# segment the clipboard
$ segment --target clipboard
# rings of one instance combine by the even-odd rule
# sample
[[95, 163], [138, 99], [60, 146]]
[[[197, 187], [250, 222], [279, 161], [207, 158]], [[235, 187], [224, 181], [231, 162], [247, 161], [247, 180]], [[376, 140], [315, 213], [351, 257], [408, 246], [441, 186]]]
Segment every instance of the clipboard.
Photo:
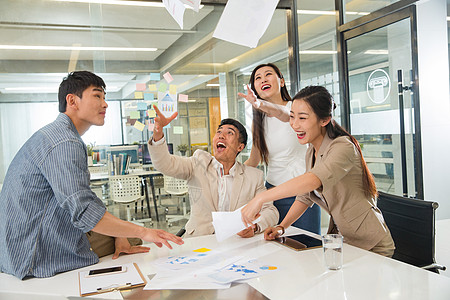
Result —
[[114, 274], [107, 274], [99, 276], [87, 277], [89, 270], [78, 272], [80, 297], [82, 297], [105, 293], [115, 291], [125, 290], [145, 286], [147, 282], [145, 279], [136, 263], [122, 264], [121, 266], [127, 269], [125, 272]]

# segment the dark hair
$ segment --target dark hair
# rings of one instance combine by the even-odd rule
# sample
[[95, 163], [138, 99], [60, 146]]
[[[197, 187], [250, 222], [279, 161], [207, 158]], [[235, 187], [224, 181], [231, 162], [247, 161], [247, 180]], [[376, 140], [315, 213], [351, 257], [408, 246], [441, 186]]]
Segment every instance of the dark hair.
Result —
[[59, 87], [58, 99], [59, 101], [59, 112], [64, 113], [66, 110], [67, 105], [66, 100], [66, 96], [69, 94], [73, 94], [81, 98], [84, 91], [91, 86], [98, 87], [105, 89], [106, 86], [102, 78], [88, 71], [76, 71], [70, 73], [64, 78]]
[[[261, 156], [261, 160], [268, 164], [268, 151], [264, 136], [264, 122], [265, 114], [257, 109], [253, 108], [253, 122], [252, 129], [253, 145], [258, 149]], [[272, 63], [267, 63], [258, 65], [252, 72], [249, 82], [254, 93], [255, 93], [256, 97], [260, 98], [254, 86], [255, 76], [257, 70], [263, 67], [271, 67], [281, 80], [283, 77], [282, 73], [276, 65]], [[286, 85], [285, 85], [280, 88], [281, 96], [284, 101], [291, 101], [291, 98], [287, 90]]]
[[218, 127], [219, 128], [223, 126], [224, 125], [231, 125], [237, 128], [237, 129], [239, 133], [239, 142], [244, 144], [244, 146], [246, 146], [248, 137], [245, 127], [238, 121], [234, 119], [230, 118], [225, 118], [227, 119], [223, 119]]
[[[332, 112], [336, 107], [331, 94], [329, 93], [327, 89], [321, 86], [308, 86], [304, 88], [294, 96], [293, 100], [303, 100], [308, 104], [320, 120], [322, 120], [332, 116]], [[348, 136], [359, 152], [361, 160], [363, 183], [363, 187], [367, 196], [373, 197], [377, 197], [377, 191], [374, 179], [367, 166], [362, 154], [360, 146], [357, 140], [342, 127], [332, 119], [326, 126], [326, 131], [329, 137], [332, 139], [342, 136]]]

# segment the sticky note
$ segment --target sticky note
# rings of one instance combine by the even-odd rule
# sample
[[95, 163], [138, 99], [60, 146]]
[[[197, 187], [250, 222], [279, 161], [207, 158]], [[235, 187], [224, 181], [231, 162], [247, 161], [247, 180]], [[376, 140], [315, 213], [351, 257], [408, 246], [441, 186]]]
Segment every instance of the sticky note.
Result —
[[130, 119], [138, 119], [140, 118], [140, 114], [139, 111], [130, 111]]
[[159, 87], [158, 91], [163, 92], [165, 92], [167, 88], [167, 84], [166, 84], [162, 82], [162, 83], [159, 84]]
[[135, 92], [134, 94], [134, 98], [137, 99], [143, 99], [144, 97], [143, 92]]
[[147, 110], [147, 103], [143, 102], [138, 102], [137, 105], [137, 109], [140, 110]]
[[178, 99], [179, 102], [188, 102], [188, 95], [183, 94], [179, 94]]
[[144, 100], [149, 101], [155, 100], [154, 99], [154, 94], [152, 93], [144, 93]]
[[145, 127], [146, 126], [142, 123], [138, 121], [136, 121], [134, 125], [134, 128], [138, 129], [139, 131], [143, 131], [143, 130]]
[[173, 133], [176, 134], [183, 134], [183, 127], [181, 126], [173, 126]]
[[206, 252], [211, 251], [211, 249], [205, 248], [200, 248], [192, 251], [195, 252], [202, 253]]
[[173, 95], [177, 93], [177, 86], [175, 85], [169, 85], [169, 93]]
[[144, 83], [137, 83], [136, 86], [136, 91], [145, 91], [146, 87], [146, 84]]
[[150, 80], [159, 81], [160, 79], [160, 73], [150, 73]]
[[156, 117], [156, 111], [152, 109], [150, 110], [148, 110], [148, 117], [151, 118], [152, 118]]
[[155, 124], [153, 123], [149, 123], [148, 126], [148, 131], [152, 131], [153, 133], [154, 129]]
[[173, 80], [173, 78], [169, 72], [165, 72], [167, 73], [163, 74], [163, 76], [168, 83], [172, 82]]
[[150, 84], [148, 85], [149, 91], [157, 91], [157, 87], [156, 84]]

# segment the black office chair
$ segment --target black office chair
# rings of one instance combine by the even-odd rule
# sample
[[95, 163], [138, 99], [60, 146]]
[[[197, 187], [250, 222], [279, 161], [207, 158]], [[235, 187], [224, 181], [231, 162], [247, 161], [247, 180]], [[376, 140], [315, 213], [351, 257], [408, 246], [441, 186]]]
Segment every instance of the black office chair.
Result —
[[379, 192], [377, 204], [383, 214], [386, 223], [392, 235], [396, 248], [393, 257], [394, 259], [414, 265], [434, 272], [439, 273], [438, 270], [445, 270], [446, 268], [435, 263], [435, 210], [439, 207], [437, 202], [413, 199]]

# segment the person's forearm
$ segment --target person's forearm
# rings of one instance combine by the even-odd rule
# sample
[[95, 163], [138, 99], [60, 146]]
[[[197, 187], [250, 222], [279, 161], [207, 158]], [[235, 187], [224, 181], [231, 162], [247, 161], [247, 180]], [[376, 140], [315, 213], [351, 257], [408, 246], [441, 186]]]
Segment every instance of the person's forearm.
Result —
[[287, 228], [293, 224], [298, 218], [302, 216], [303, 213], [307, 210], [308, 206], [302, 202], [300, 201], [294, 201], [285, 217], [280, 224], [282, 226], [286, 229]]
[[281, 121], [284, 122], [289, 122], [290, 116], [289, 112], [283, 107], [280, 107], [280, 106], [264, 100], [258, 99], [260, 102], [259, 108], [258, 109], [262, 111], [271, 116], [275, 117]]
[[316, 189], [321, 186], [321, 182], [319, 178], [315, 175], [311, 173], [306, 173], [296, 177], [282, 184], [277, 186], [257, 195], [258, 201], [262, 204], [273, 201], [306, 193]]
[[121, 220], [106, 211], [102, 218], [92, 230], [93, 231], [104, 235], [116, 237], [132, 237], [141, 238], [144, 234], [145, 228], [141, 226], [128, 222]]
[[244, 162], [245, 165], [253, 167], [257, 167], [261, 159], [259, 152], [255, 146], [253, 145], [251, 150], [249, 159]]

